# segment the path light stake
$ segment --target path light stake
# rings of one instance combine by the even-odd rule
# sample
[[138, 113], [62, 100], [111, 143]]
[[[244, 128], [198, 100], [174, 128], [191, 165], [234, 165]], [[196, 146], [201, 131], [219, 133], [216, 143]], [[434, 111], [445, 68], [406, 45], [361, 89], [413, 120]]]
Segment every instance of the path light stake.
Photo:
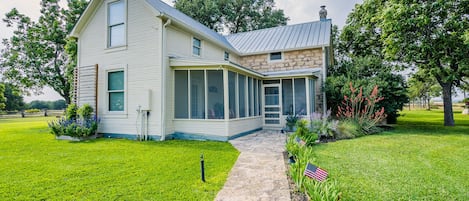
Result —
[[202, 182], [205, 182], [205, 176], [204, 161], [204, 156], [202, 152], [200, 159], [201, 167], [201, 178]]

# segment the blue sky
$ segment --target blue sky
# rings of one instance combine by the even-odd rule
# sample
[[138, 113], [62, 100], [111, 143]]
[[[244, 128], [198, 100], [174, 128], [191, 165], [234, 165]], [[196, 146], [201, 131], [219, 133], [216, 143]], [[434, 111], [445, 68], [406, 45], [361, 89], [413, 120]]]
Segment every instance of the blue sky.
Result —
[[[321, 5], [326, 5], [326, 9], [328, 10], [328, 18], [332, 19], [333, 23], [341, 27], [345, 24], [345, 21], [348, 14], [354, 7], [355, 3], [362, 3], [364, 0], [288, 0], [275, 0], [277, 8], [283, 9], [285, 13], [290, 19], [289, 24], [296, 24], [311, 21], [319, 20], [319, 15], [318, 13]], [[0, 0], [0, 14], [3, 20], [5, 14], [13, 8], [16, 7], [20, 12], [25, 14], [36, 20], [40, 13], [40, 0]], [[33, 100], [52, 100], [63, 99], [55, 92], [49, 88], [45, 88], [40, 95], [36, 95], [25, 97], [25, 101], [29, 102]], [[3, 21], [0, 24], [0, 39], [11, 37], [12, 30], [7, 28]], [[171, 5], [173, 0], [162, 0]], [[62, 4], [66, 4], [64, 0], [62, 0]], [[1, 44], [0, 48], [2, 48]]]

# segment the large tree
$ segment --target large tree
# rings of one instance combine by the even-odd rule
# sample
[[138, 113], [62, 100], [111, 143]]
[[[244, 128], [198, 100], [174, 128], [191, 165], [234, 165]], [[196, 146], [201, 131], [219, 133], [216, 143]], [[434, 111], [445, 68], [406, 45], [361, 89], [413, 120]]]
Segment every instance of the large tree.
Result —
[[384, 9], [380, 17], [381, 23], [382, 39], [385, 53], [387, 58], [393, 61], [404, 62], [410, 65], [424, 70], [434, 77], [443, 89], [444, 113], [444, 126], [453, 126], [454, 122], [452, 104], [452, 92], [453, 86], [460, 86], [464, 77], [469, 76], [469, 44], [465, 43], [465, 34], [469, 28], [469, 0], [437, 0], [433, 1], [421, 0], [389, 0]]
[[2, 111], [5, 107], [6, 98], [5, 98], [4, 94], [5, 90], [5, 86], [4, 85], [0, 83], [0, 111]]
[[6, 99], [5, 106], [5, 110], [10, 111], [20, 110], [24, 109], [25, 104], [23, 99], [21, 90], [17, 87], [13, 85], [10, 83], [4, 83], [5, 88], [4, 95]]
[[[62, 8], [59, 3], [59, 0], [43, 0], [40, 2], [41, 14], [37, 22], [34, 21], [29, 17], [21, 13], [15, 8], [8, 12], [3, 20], [8, 26], [14, 28], [14, 35], [8, 39], [3, 39], [3, 43], [5, 47], [1, 52], [0, 65], [0, 69], [4, 75], [3, 78], [16, 85], [20, 86], [26, 90], [30, 89], [37, 90], [47, 86], [53, 89], [65, 99], [67, 103], [70, 103], [71, 85], [70, 74], [75, 63], [74, 58], [66, 54], [65, 49], [67, 42], [67, 35], [87, 5], [87, 0], [67, 0], [68, 8]], [[76, 48], [73, 44], [69, 46]]]
[[383, 61], [384, 55], [382, 52], [383, 46], [380, 40], [381, 35], [376, 17], [384, 7], [384, 0], [369, 0], [361, 4], [357, 4], [354, 9], [348, 16], [346, 25], [340, 33], [336, 27], [333, 28], [333, 43], [335, 51], [335, 65], [328, 68], [328, 77], [326, 86], [326, 90], [328, 106], [335, 112], [344, 99], [344, 95], [349, 96], [348, 92], [348, 84], [352, 83], [356, 86], [363, 86], [366, 92], [370, 92], [374, 86], [378, 86], [380, 91], [380, 96], [385, 98], [378, 103], [379, 107], [384, 107], [388, 122], [395, 123], [399, 114], [399, 110], [403, 109], [404, 104], [408, 102], [407, 87], [404, 78], [395, 72], [399, 66], [395, 64]]
[[210, 28], [220, 32], [225, 31], [232, 33], [244, 32], [248, 31], [285, 25], [289, 18], [285, 16], [283, 10], [275, 8], [275, 4], [274, 0], [174, 0], [174, 7]]

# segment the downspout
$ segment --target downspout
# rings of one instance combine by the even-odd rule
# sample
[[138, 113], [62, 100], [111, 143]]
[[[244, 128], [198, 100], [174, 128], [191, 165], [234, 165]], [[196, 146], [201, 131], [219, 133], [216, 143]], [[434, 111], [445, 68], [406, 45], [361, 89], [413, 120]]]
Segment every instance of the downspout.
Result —
[[326, 70], [327, 70], [326, 57], [326, 47], [324, 46], [322, 47], [323, 57], [323, 61], [322, 78], [322, 82], [323, 100], [323, 114], [326, 114], [327, 110], [327, 103], [325, 86], [327, 73]]
[[[167, 21], [162, 25], [162, 29], [161, 52], [161, 64], [162, 68], [161, 79], [161, 127], [161, 134], [160, 141], [164, 141], [165, 139], [165, 133], [166, 107], [165, 108], [166, 102], [166, 73], [166, 39], [165, 41], [166, 35], [166, 28], [170, 23], [171, 25], [171, 19], [167, 19]], [[161, 14], [160, 16], [163, 21], [162, 17], [165, 15]]]

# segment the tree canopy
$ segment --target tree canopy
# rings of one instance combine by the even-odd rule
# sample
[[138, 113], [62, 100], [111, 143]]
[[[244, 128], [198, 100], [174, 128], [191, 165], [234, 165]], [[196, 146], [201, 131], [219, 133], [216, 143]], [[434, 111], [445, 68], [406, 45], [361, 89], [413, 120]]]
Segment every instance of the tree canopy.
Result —
[[463, 78], [469, 76], [469, 44], [465, 43], [465, 34], [469, 28], [469, 1], [465, 0], [439, 0], [435, 1], [417, 0], [389, 0], [379, 18], [381, 21], [380, 25], [385, 56], [391, 61], [402, 62], [428, 72], [427, 76], [433, 76], [443, 89], [444, 113], [444, 125], [449, 126], [453, 126], [454, 122], [452, 106], [452, 92], [453, 86], [461, 86]]
[[5, 90], [5, 86], [4, 85], [0, 83], [0, 111], [4, 109], [5, 107], [6, 98], [5, 98], [4, 94]]
[[275, 4], [274, 0], [174, 0], [174, 7], [208, 27], [216, 31], [222, 32], [226, 30], [230, 33], [234, 33], [243, 32], [266, 28], [274, 27], [282, 25], [286, 25], [289, 17], [285, 17], [283, 10], [275, 8]]
[[17, 87], [13, 85], [10, 83], [3, 83], [3, 84], [5, 87], [4, 95], [6, 99], [5, 106], [4, 110], [5, 109], [7, 111], [16, 111], [24, 109], [25, 104], [23, 98], [21, 90]]
[[[34, 21], [29, 17], [21, 13], [15, 8], [8, 12], [3, 20], [10, 27], [14, 28], [14, 35], [8, 39], [3, 39], [3, 45], [6, 47], [1, 51], [0, 66], [0, 70], [4, 75], [3, 79], [7, 79], [9, 82], [21, 87], [26, 90], [30, 89], [37, 90], [47, 86], [53, 89], [65, 99], [68, 104], [70, 102], [71, 86], [70, 74], [73, 70], [69, 69], [75, 64], [74, 58], [66, 54], [65, 47], [67, 43], [67, 35], [74, 25], [85, 8], [87, 4], [87, 0], [67, 0], [68, 8], [61, 8], [57, 0], [41, 0], [40, 4], [41, 8], [41, 14], [38, 21]], [[68, 45], [73, 48], [77, 46]]]

